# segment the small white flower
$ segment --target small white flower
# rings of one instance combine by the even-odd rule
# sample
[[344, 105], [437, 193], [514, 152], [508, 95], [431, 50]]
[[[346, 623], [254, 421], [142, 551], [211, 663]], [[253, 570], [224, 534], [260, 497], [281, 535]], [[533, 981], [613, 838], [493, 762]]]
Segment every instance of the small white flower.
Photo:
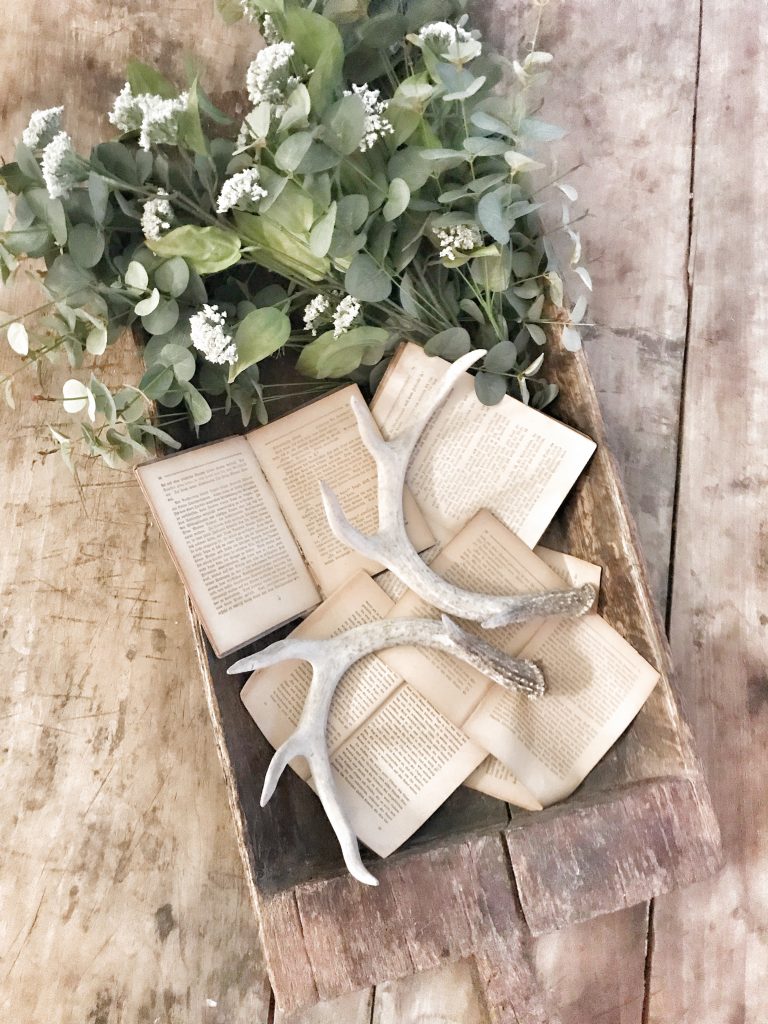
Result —
[[321, 294], [317, 294], [305, 307], [303, 315], [305, 329], [310, 330], [313, 335], [317, 336], [317, 331], [316, 322], [330, 309], [330, 302], [328, 298]]
[[482, 237], [477, 229], [471, 225], [461, 224], [439, 229], [434, 233], [441, 247], [439, 255], [451, 262], [455, 261], [459, 253], [471, 252], [482, 245]]
[[250, 21], [256, 20], [260, 15], [259, 5], [258, 0], [240, 0], [240, 6], [245, 17]]
[[78, 179], [74, 171], [75, 162], [77, 158], [72, 146], [72, 140], [66, 132], [59, 132], [46, 146], [43, 151], [41, 164], [43, 176], [48, 193], [51, 199], [66, 198]]
[[162, 233], [170, 229], [173, 212], [171, 204], [167, 197], [168, 193], [164, 189], [159, 189], [156, 196], [144, 203], [141, 220], [142, 231], [146, 239], [155, 241], [160, 239]]
[[148, 93], [134, 95], [130, 86], [127, 82], [114, 102], [113, 109], [108, 116], [111, 123], [124, 132], [139, 131], [139, 146], [147, 152], [152, 144], [174, 144], [178, 141], [179, 115], [186, 110], [189, 97], [188, 93], [184, 92], [174, 99], [167, 99]]
[[[272, 45], [281, 41], [280, 33], [274, 20], [269, 14], [264, 14], [261, 20], [261, 34], [267, 44]], [[244, 4], [249, 0], [243, 0]]]
[[61, 124], [61, 116], [63, 112], [63, 105], [42, 110], [37, 110], [32, 113], [28, 125], [22, 134], [22, 142], [31, 149], [41, 148], [46, 146], [60, 130]]
[[267, 190], [260, 185], [260, 173], [258, 167], [251, 167], [235, 174], [224, 182], [217, 201], [217, 211], [224, 214], [244, 200], [254, 203], [267, 196]]
[[359, 314], [361, 309], [359, 301], [350, 295], [346, 295], [338, 304], [332, 318], [334, 329], [334, 337], [338, 338], [349, 329]]
[[361, 98], [365, 111], [364, 134], [359, 147], [360, 152], [364, 152], [372, 148], [379, 139], [385, 135], [392, 134], [395, 129], [385, 115], [389, 103], [379, 99], [380, 94], [379, 90], [369, 88], [367, 84], [359, 85], [353, 85], [351, 90], [345, 90], [344, 95], [348, 96], [355, 95]]
[[194, 346], [210, 362], [220, 364], [231, 364], [235, 362], [237, 357], [237, 351], [233, 341], [233, 336], [229, 334], [225, 330], [227, 315], [225, 311], [220, 311], [218, 305], [212, 305], [204, 304], [202, 310], [189, 318], [191, 338]]
[[254, 106], [264, 101], [274, 104], [278, 113], [284, 105], [288, 90], [299, 80], [291, 72], [291, 63], [295, 50], [293, 42], [277, 42], [263, 48], [251, 63], [246, 74], [246, 83], [249, 97]]
[[482, 48], [480, 41], [476, 39], [460, 25], [454, 25], [444, 21], [430, 23], [422, 28], [418, 34], [419, 41], [450, 62], [464, 64], [480, 55]]

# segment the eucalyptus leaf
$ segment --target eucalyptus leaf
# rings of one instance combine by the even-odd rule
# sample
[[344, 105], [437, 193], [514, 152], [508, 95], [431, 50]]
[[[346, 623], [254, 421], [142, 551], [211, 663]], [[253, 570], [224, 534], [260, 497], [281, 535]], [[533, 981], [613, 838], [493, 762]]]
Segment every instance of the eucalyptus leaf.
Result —
[[298, 132], [287, 137], [280, 145], [275, 153], [275, 162], [278, 168], [290, 173], [296, 171], [312, 145], [313, 141], [312, 133], [306, 132]]
[[177, 344], [170, 343], [165, 345], [161, 353], [161, 357], [166, 366], [172, 367], [176, 379], [181, 382], [189, 381], [195, 373], [196, 363], [195, 358], [190, 350]]
[[146, 268], [139, 262], [134, 260], [130, 262], [124, 276], [124, 281], [126, 286], [142, 290], [147, 288], [149, 280], [148, 274]]
[[532, 339], [538, 346], [544, 346], [547, 341], [546, 333], [542, 327], [533, 323], [526, 323], [526, 328]]
[[174, 229], [157, 239], [147, 240], [148, 247], [157, 255], [163, 257], [181, 256], [201, 275], [217, 273], [237, 263], [240, 258], [240, 239], [235, 232], [225, 228], [215, 227], [201, 227], [189, 224]]
[[302, 349], [296, 368], [304, 375], [318, 379], [343, 377], [351, 373], [367, 360], [371, 362], [379, 362], [389, 335], [387, 330], [369, 326], [363, 326], [347, 331], [337, 339], [332, 331], [327, 331]]
[[88, 182], [88, 191], [96, 223], [103, 224], [107, 213], [109, 197], [109, 186], [102, 176], [92, 171], [89, 175]]
[[179, 317], [179, 307], [177, 301], [171, 298], [160, 300], [155, 309], [148, 314], [142, 316], [142, 326], [149, 334], [158, 335], [165, 335], [177, 324]]
[[143, 423], [136, 426], [143, 434], [147, 434], [156, 438], [168, 447], [177, 450], [181, 448], [181, 443], [165, 431], [155, 425], [148, 423]]
[[153, 400], [161, 399], [173, 385], [175, 380], [173, 367], [158, 363], [148, 369], [143, 376], [139, 384], [140, 389], [148, 399]]
[[183, 396], [183, 400], [189, 412], [193, 422], [197, 426], [203, 425], [211, 420], [212, 414], [211, 408], [202, 394], [189, 382], [184, 382], [181, 386]]
[[108, 388], [94, 376], [92, 376], [89, 385], [89, 389], [95, 400], [96, 411], [102, 415], [110, 424], [114, 424], [117, 416], [116, 407], [114, 399]]
[[74, 226], [69, 233], [68, 250], [77, 264], [86, 269], [96, 266], [102, 258], [105, 248], [105, 237], [102, 231], [93, 225], [82, 223]]
[[319, 219], [310, 232], [309, 241], [309, 248], [315, 256], [322, 257], [326, 256], [331, 246], [337, 213], [337, 205], [334, 201], [324, 216]]
[[477, 205], [477, 216], [482, 226], [499, 244], [506, 245], [509, 240], [510, 231], [506, 221], [502, 201], [504, 190], [499, 189], [492, 192], [487, 193], [480, 198]]
[[490, 348], [483, 362], [483, 369], [492, 373], [506, 373], [510, 371], [515, 367], [517, 360], [517, 349], [513, 342], [506, 340], [499, 342]]
[[332, 108], [326, 122], [327, 129], [323, 136], [328, 145], [344, 155], [349, 155], [356, 151], [359, 147], [364, 135], [366, 119], [366, 112], [361, 98], [355, 94], [342, 97]]
[[382, 215], [386, 221], [392, 221], [397, 219], [407, 209], [411, 195], [410, 190], [406, 182], [401, 178], [395, 178], [390, 181], [387, 200], [382, 209]]
[[439, 356], [452, 362], [471, 350], [471, 342], [470, 335], [464, 327], [452, 327], [432, 336], [425, 344], [424, 349], [427, 354]]
[[367, 254], [359, 254], [353, 259], [345, 276], [345, 288], [348, 293], [361, 301], [372, 302], [381, 302], [389, 297], [392, 287], [391, 277]]
[[475, 392], [479, 400], [483, 405], [490, 406], [498, 404], [506, 394], [507, 388], [507, 379], [497, 374], [480, 371], [474, 378]]
[[137, 316], [143, 317], [147, 316], [155, 310], [160, 302], [160, 295], [158, 290], [155, 286], [147, 297], [136, 303], [134, 310]]
[[190, 271], [187, 262], [180, 256], [175, 256], [163, 263], [154, 273], [154, 282], [161, 292], [177, 299], [187, 289], [190, 278]]
[[239, 325], [235, 335], [235, 343], [237, 351], [237, 359], [230, 369], [229, 382], [234, 381], [243, 370], [272, 355], [286, 343], [291, 334], [291, 324], [286, 314], [273, 307], [264, 307], [252, 311]]
[[108, 339], [107, 330], [105, 326], [101, 325], [99, 326], [94, 326], [88, 334], [86, 338], [86, 350], [93, 355], [101, 355], [106, 350]]

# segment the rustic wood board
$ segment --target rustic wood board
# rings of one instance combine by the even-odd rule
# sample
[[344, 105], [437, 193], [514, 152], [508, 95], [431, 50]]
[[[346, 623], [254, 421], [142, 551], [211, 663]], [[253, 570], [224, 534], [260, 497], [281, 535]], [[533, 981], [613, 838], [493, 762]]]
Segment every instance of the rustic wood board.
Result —
[[[658, 595], [665, 590], [672, 454], [675, 448], [682, 311], [688, 306], [681, 230], [688, 213], [687, 181], [698, 13], [697, 4], [550, 4], [545, 35], [568, 70], [560, 102], [579, 118], [570, 142], [603, 158], [577, 171], [577, 182], [595, 215], [582, 224], [603, 330], [588, 344], [612, 440], [622, 465]], [[66, 882], [79, 883], [54, 860], [55, 842], [38, 826], [26, 831], [24, 850], [4, 849], [4, 880], [14, 885], [13, 914], [4, 921], [2, 1006], [11, 1020], [142, 1020], [145, 1008], [172, 1021], [267, 1021], [262, 975], [246, 970], [254, 939], [227, 831], [213, 763], [191, 806], [188, 792], [166, 782], [153, 805], [151, 838], [188, 855], [184, 865], [216, 863], [196, 892], [157, 932], [172, 927], [158, 957], [150, 943], [143, 959], [129, 951], [146, 947], [147, 921], [166, 904], [170, 884], [179, 887], [178, 862], [159, 864], [153, 881], [134, 869], [118, 882], [99, 874], [120, 853], [121, 827], [91, 829], [85, 856], [73, 866], [87, 881], [71, 916]], [[714, 751], [721, 735], [697, 686], [702, 673], [728, 717], [727, 764], [719, 766], [715, 795], [733, 862], [720, 889], [701, 885], [657, 902], [646, 997], [642, 978], [646, 947], [644, 917], [636, 910], [601, 918], [536, 941], [537, 965], [566, 1022], [695, 1020], [715, 1024], [724, 1019], [760, 1021], [765, 1015], [758, 956], [765, 912], [754, 900], [745, 920], [748, 894], [759, 891], [764, 843], [738, 837], [743, 820], [765, 822], [758, 801], [761, 772], [746, 765], [760, 747], [759, 714], [747, 715], [741, 665], [729, 661], [728, 703], [706, 660], [723, 648], [714, 607], [691, 600], [678, 608], [673, 636], [695, 726]], [[136, 5], [42, 4], [35, 0], [14, 11], [14, 25], [0, 44], [6, 84], [2, 140], [18, 134], [29, 108], [64, 101], [80, 139], [94, 137], [126, 56], [156, 56], [167, 70], [179, 64], [178, 39], [207, 50], [218, 85], [227, 84], [242, 52], [240, 34], [173, 2], [156, 11]], [[162, 603], [153, 610], [131, 603], [137, 635], [164, 630], [178, 670], [172, 685], [151, 647], [140, 645], [130, 667], [130, 696], [148, 711], [126, 722], [123, 741], [133, 791], [140, 792], [163, 756], [191, 780], [200, 770], [207, 731], [195, 695], [177, 583], [137, 496], [124, 503], [99, 503], [99, 520], [120, 518], [109, 554], [131, 582], [135, 594], [165, 578]], [[37, 509], [36, 524], [47, 523], [45, 544], [26, 538], [16, 562], [7, 551], [2, 571], [24, 581], [4, 604], [35, 628], [40, 621], [67, 678], [83, 675], [75, 654], [92, 629], [63, 612], [56, 590], [72, 566], [72, 551], [93, 552], [93, 525], [76, 515], [66, 478], [31, 464], [40, 424], [51, 410], [21, 406], [37, 385], [20, 381], [16, 390], [22, 418], [3, 413], [4, 434], [18, 439], [0, 453], [6, 480], [28, 465], [28, 477], [9, 499], [21, 523]], [[757, 37], [756, 4], [725, 8], [715, 20], [712, 0], [704, 0], [709, 57], [702, 65], [702, 88], [710, 85], [708, 147], [728, 160], [727, 172], [737, 183], [728, 210], [743, 209], [741, 219], [712, 233], [719, 181], [708, 164], [694, 184], [709, 239], [720, 238], [714, 258], [693, 261], [705, 297], [727, 265], [739, 280], [722, 284], [722, 309], [730, 309], [760, 222], [747, 198], [754, 186], [748, 119], [726, 124], [727, 108], [717, 117], [729, 61], [739, 68], [727, 77], [730, 108], [753, 110], [760, 65], [742, 72], [752, 42], [731, 31], [737, 15], [743, 32]], [[78, 814], [83, 788], [60, 783], [69, 772], [98, 779], [109, 769], [104, 741], [79, 748], [76, 765], [61, 733], [52, 787], [44, 742], [35, 743], [21, 720], [49, 710], [26, 683], [13, 689], [12, 736], [29, 754], [29, 769], [5, 776], [4, 809], [21, 822], [35, 812], [23, 803], [41, 801], [51, 820], [70, 820], [73, 849], [88, 822]], [[467, 995], [469, 970], [460, 964], [379, 988], [373, 1017], [395, 1007], [403, 1024], [451, 1017], [449, 1005], [483, 1016]], [[758, 490], [734, 489], [745, 548], [729, 548], [732, 608], [753, 608], [762, 587], [744, 553], [758, 530]], [[706, 332], [699, 361], [738, 331], [742, 363], [753, 375], [750, 403], [730, 405], [732, 437], [743, 437], [748, 415], [757, 423], [757, 354], [743, 351], [758, 313], [740, 307], [721, 340]], [[711, 454], [710, 440], [691, 428], [686, 443], [691, 484], [682, 494], [691, 521], [684, 572], [711, 570], [696, 549], [696, 510], [702, 508], [695, 467]], [[372, 1010], [369, 991], [292, 1017], [290, 1022], [368, 1024]], [[181, 748], [173, 746], [174, 703], [166, 704], [175, 687], [183, 693], [191, 732]], [[203, 978], [230, 979], [231, 991], [220, 1005], [200, 1011]], [[88, 676], [89, 696], [106, 707], [114, 686], [109, 671]], [[708, 534], [718, 546], [732, 514], [727, 485]], [[697, 393], [714, 435], [720, 409], [701, 384]], [[136, 541], [145, 531], [152, 570], [150, 582], [135, 559]], [[36, 883], [46, 862], [62, 885], [42, 895]], [[195, 807], [188, 833], [181, 833], [175, 804]], [[112, 476], [87, 477], [86, 496], [114, 483]], [[115, 378], [135, 372], [130, 354], [115, 359]], [[749, 643], [761, 624], [751, 612], [740, 622]], [[760, 461], [744, 455], [745, 476], [761, 481]], [[705, 646], [689, 668], [688, 637], [693, 633]], [[752, 708], [760, 707], [760, 682], [750, 686]], [[51, 962], [71, 969], [54, 983]], [[702, 302], [698, 324], [716, 321]], [[104, 580], [93, 586], [94, 602], [103, 598]], [[101, 793], [110, 796], [114, 768]], [[734, 648], [744, 635], [729, 629]], [[727, 582], [722, 568], [713, 590]], [[44, 978], [35, 965], [48, 958]], [[105, 618], [118, 609], [105, 601]]]

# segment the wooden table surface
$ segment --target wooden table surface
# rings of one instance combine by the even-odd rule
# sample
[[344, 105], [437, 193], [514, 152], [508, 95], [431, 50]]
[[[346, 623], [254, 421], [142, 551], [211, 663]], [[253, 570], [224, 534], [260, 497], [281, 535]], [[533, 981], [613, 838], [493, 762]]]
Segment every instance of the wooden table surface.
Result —
[[[595, 287], [588, 351], [676, 658], [683, 700], [699, 744], [722, 829], [727, 865], [708, 883], [537, 941], [533, 950], [541, 979], [565, 1024], [765, 1024], [768, 1015], [768, 813], [763, 795], [768, 708], [765, 638], [768, 631], [768, 354], [768, 260], [765, 242], [768, 189], [768, 7], [756, 0], [593, 0], [589, 4], [554, 0], [545, 8], [542, 45], [556, 53], [556, 75], [545, 115], [572, 130], [560, 147], [560, 168], [582, 164], [571, 176], [589, 213], [580, 225]], [[0, 562], [3, 658], [0, 716], [0, 1018], [24, 1024], [288, 1024], [273, 1011], [196, 665], [180, 584], [132, 479], [94, 468], [82, 473], [80, 493], [57, 460], [42, 461], [46, 424], [61, 418], [56, 405], [30, 400], [45, 390], [31, 373], [15, 377], [16, 412], [1, 408], [2, 548]], [[203, 53], [213, 93], [240, 83], [257, 37], [251, 28], [223, 26], [206, 2], [29, 1], [14, 7], [0, 40], [2, 153], [8, 158], [31, 109], [65, 103], [70, 132], [83, 145], [101, 132], [126, 59], [139, 56], [181, 73], [184, 48]], [[485, 1018], [469, 965], [463, 963], [323, 1005], [292, 1018], [292, 1024], [481, 1024]], [[137, 373], [136, 356], [126, 345], [112, 357], [111, 380]], [[497, 0], [491, 17], [513, 39], [513, 0]], [[0, 375], [17, 366], [5, 343], [0, 346]]]

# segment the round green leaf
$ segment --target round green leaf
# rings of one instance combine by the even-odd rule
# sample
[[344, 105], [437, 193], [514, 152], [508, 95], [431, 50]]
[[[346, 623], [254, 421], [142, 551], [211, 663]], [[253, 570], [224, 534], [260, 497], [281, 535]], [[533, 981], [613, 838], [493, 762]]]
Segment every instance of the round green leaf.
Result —
[[190, 277], [189, 266], [182, 257], [176, 256], [162, 264], [154, 273], [154, 282], [161, 292], [176, 298], [186, 290]]
[[68, 248], [72, 257], [79, 266], [87, 269], [95, 266], [102, 258], [105, 246], [105, 238], [102, 232], [94, 226], [86, 223], [81, 223], [74, 226], [69, 233]]
[[498, 375], [481, 371], [475, 376], [475, 391], [478, 398], [481, 403], [488, 406], [492, 406], [498, 404], [506, 393], [507, 385], [506, 378]]
[[275, 163], [281, 169], [288, 172], [294, 172], [299, 166], [313, 143], [313, 136], [308, 132], [298, 132], [285, 139], [278, 148], [275, 154]]
[[297, 369], [306, 376], [318, 379], [343, 377], [354, 371], [363, 363], [376, 363], [381, 359], [389, 334], [387, 329], [365, 326], [349, 330], [336, 339], [333, 331], [327, 331], [303, 349], [297, 362]]
[[196, 363], [194, 355], [190, 350], [180, 345], [170, 343], [165, 346], [161, 353], [161, 359], [167, 366], [171, 366], [178, 381], [185, 382], [190, 380], [194, 374], [196, 367]]
[[142, 317], [142, 327], [150, 334], [164, 335], [175, 326], [179, 317], [179, 306], [175, 299], [171, 298], [159, 302], [156, 308], [147, 315]]
[[149, 280], [147, 271], [143, 265], [137, 261], [131, 261], [128, 266], [124, 278], [126, 286], [142, 290], [146, 288]]
[[175, 256], [181, 256], [200, 274], [210, 274], [219, 272], [237, 263], [240, 258], [240, 239], [234, 231], [218, 227], [201, 227], [194, 225], [184, 225], [169, 232], [157, 240], [147, 240], [148, 247], [158, 256], [169, 258]]
[[358, 254], [353, 260], [345, 276], [345, 287], [347, 292], [359, 300], [377, 302], [385, 300], [390, 294], [392, 287], [392, 280], [383, 269], [377, 265], [373, 259], [366, 254]]
[[382, 211], [383, 216], [386, 221], [390, 221], [394, 220], [402, 214], [406, 209], [410, 201], [410, 190], [406, 182], [401, 178], [395, 178], [390, 181], [387, 201], [384, 205]]
[[191, 384], [187, 382], [182, 385], [182, 389], [184, 398], [184, 402], [188, 409], [194, 424], [197, 426], [202, 425], [210, 421], [212, 414], [211, 408], [201, 393]]
[[229, 379], [230, 383], [246, 368], [271, 355], [285, 344], [291, 333], [291, 322], [284, 313], [273, 307], [265, 307], [252, 310], [238, 326], [235, 336], [235, 343], [237, 350], [237, 359], [230, 369]]
[[361, 98], [356, 95], [350, 95], [342, 98], [333, 108], [327, 122], [327, 130], [323, 136], [324, 141], [339, 153], [349, 155], [358, 149], [363, 138], [366, 118], [365, 108]]
[[316, 257], [323, 257], [329, 252], [333, 236], [337, 211], [337, 203], [332, 203], [326, 214], [318, 220], [311, 230], [309, 240], [309, 248]]
[[103, 354], [107, 346], [108, 337], [106, 327], [102, 325], [98, 325], [93, 327], [86, 337], [86, 349], [90, 354], [97, 355]]
[[134, 310], [137, 316], [143, 317], [147, 316], [155, 310], [160, 302], [160, 296], [157, 288], [153, 288], [149, 296], [141, 300], [135, 305]]
[[484, 360], [483, 365], [484, 370], [494, 373], [507, 373], [513, 369], [517, 360], [517, 350], [515, 346], [511, 341], [505, 340], [499, 342], [490, 349]]
[[160, 364], [156, 364], [148, 369], [143, 376], [139, 384], [140, 389], [148, 399], [154, 400], [162, 398], [174, 383], [174, 373], [172, 367]]
[[469, 334], [465, 328], [456, 326], [440, 332], [432, 337], [424, 346], [425, 352], [429, 355], [436, 355], [448, 360], [453, 361], [470, 351], [471, 343]]

